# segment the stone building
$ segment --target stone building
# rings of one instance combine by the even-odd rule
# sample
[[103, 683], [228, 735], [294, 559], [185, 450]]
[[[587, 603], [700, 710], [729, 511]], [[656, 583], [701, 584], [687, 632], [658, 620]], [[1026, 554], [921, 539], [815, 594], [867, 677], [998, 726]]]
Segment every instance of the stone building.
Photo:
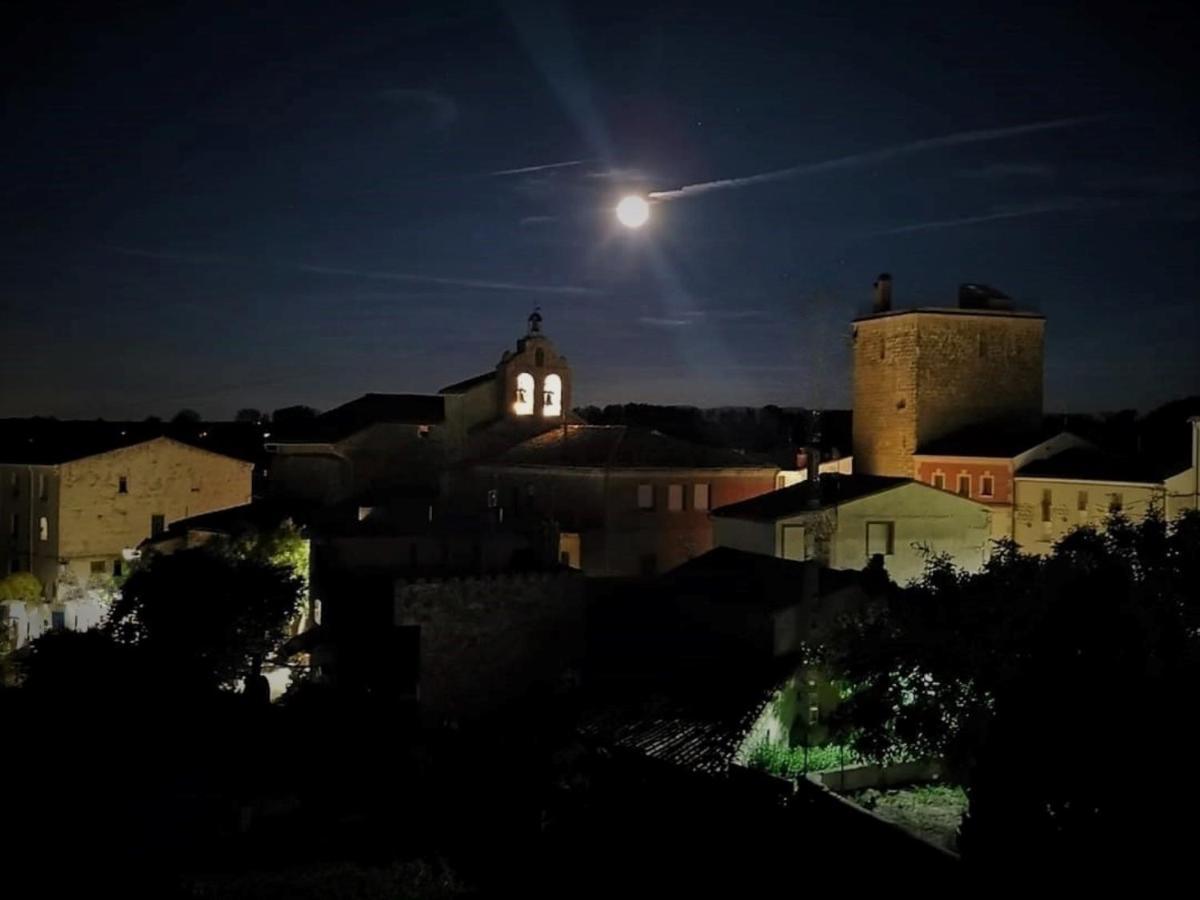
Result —
[[925, 307], [900, 310], [892, 308], [890, 276], [882, 275], [876, 283], [873, 313], [855, 319], [853, 326], [854, 387], [853, 452], [856, 473], [906, 477], [914, 476], [914, 455], [923, 447], [964, 427], [986, 425], [1018, 431], [1035, 431], [1042, 419], [1044, 316], [1015, 310], [1004, 296], [978, 285], [962, 285], [957, 308]]
[[671, 438], [652, 430], [618, 426], [565, 425], [524, 441], [496, 457], [474, 467], [470, 488], [479, 503], [485, 501], [502, 515], [543, 515], [556, 523], [560, 533], [560, 554], [564, 561], [588, 575], [611, 576], [650, 574], [668, 570], [709, 550], [713, 546], [710, 510], [773, 490], [779, 468], [734, 451], [706, 447]]
[[984, 504], [909, 479], [859, 475], [827, 476], [714, 510], [714, 542], [719, 546], [800, 561], [814, 561], [834, 569], [863, 569], [874, 555], [881, 556], [889, 576], [900, 585], [921, 575], [928, 553], [947, 555], [958, 567], [976, 572], [990, 555], [991, 510]]
[[[50, 437], [3, 448], [4, 461], [0, 466], [0, 521], [8, 534], [0, 544], [0, 564], [5, 572], [30, 571], [40, 580], [50, 604], [44, 611], [52, 627], [87, 628], [100, 617], [87, 588], [121, 577], [142, 541], [165, 530], [174, 521], [207, 512], [250, 502], [254, 464], [165, 437], [146, 438], [87, 423], [62, 423]], [[22, 639], [35, 637], [36, 623], [30, 620]]]

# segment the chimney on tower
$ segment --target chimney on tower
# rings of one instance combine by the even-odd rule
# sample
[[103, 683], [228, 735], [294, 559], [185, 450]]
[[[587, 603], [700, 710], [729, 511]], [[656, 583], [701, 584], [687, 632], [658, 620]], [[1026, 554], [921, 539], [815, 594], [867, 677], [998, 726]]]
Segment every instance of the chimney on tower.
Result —
[[881, 273], [874, 283], [874, 292], [873, 313], [879, 313], [890, 311], [892, 296], [892, 276], [887, 273]]

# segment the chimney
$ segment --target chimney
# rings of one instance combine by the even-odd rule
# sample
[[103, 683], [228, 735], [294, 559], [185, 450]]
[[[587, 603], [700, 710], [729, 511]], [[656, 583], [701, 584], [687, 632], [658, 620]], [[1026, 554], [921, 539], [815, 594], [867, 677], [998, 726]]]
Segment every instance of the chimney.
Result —
[[873, 312], [878, 313], [890, 311], [891, 307], [892, 289], [892, 279], [890, 274], [882, 272], [874, 283], [874, 293]]

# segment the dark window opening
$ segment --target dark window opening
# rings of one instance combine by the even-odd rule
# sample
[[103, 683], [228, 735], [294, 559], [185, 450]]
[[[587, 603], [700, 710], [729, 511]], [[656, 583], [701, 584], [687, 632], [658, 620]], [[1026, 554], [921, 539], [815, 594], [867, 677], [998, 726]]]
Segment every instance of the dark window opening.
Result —
[[165, 531], [165, 516], [162, 514], [153, 514], [151, 518], [151, 536], [155, 537], [161, 534]]
[[119, 476], [118, 491], [119, 494], [128, 494], [128, 484], [126, 476]]

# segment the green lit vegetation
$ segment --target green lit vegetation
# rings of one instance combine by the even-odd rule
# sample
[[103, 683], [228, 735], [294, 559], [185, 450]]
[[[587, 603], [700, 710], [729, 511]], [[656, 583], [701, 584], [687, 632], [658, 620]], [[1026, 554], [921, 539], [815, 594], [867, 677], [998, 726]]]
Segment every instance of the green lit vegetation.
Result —
[[11, 602], [18, 601], [30, 603], [40, 602], [43, 598], [43, 590], [40, 581], [32, 574], [28, 572], [17, 572], [0, 579], [0, 602]]
[[864, 760], [850, 748], [834, 744], [806, 748], [802, 746], [789, 747], [785, 745], [763, 742], [753, 749], [748, 759], [749, 767], [779, 776], [793, 778], [807, 773], [861, 764]]

